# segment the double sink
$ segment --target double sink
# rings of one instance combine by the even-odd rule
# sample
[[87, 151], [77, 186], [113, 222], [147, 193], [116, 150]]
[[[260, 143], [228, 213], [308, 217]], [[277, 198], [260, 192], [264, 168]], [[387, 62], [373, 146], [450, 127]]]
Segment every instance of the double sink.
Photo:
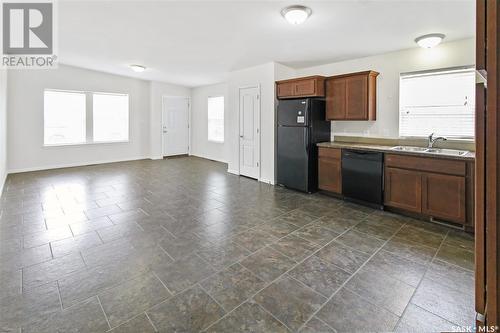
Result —
[[398, 151], [403, 151], [412, 152], [423, 153], [439, 155], [452, 156], [463, 156], [469, 153], [468, 151], [450, 149], [430, 148], [421, 147], [403, 146], [396, 146], [391, 148], [391, 150]]

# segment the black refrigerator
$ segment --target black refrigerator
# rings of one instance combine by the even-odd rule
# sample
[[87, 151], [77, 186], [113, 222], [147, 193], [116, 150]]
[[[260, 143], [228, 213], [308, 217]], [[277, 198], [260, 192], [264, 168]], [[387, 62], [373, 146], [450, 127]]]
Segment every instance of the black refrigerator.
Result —
[[330, 121], [325, 121], [325, 101], [317, 98], [298, 99], [280, 100], [278, 104], [277, 113], [277, 183], [288, 188], [310, 193], [317, 191], [318, 183], [318, 151], [316, 143], [330, 141]]

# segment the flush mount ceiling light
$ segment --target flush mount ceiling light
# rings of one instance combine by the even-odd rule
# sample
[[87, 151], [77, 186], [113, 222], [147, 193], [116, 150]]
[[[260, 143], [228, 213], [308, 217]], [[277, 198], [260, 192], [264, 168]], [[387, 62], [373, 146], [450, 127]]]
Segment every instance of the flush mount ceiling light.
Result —
[[436, 33], [432, 33], [434, 34], [429, 34], [421, 36], [415, 39], [415, 41], [420, 47], [425, 48], [432, 48], [436, 46], [441, 43], [445, 36], [444, 34]]
[[129, 67], [135, 72], [139, 72], [137, 73], [144, 72], [146, 68], [146, 67], [140, 65], [132, 64], [134, 65], [129, 65]]
[[304, 6], [298, 5], [293, 5], [295, 6], [290, 6], [285, 8], [281, 11], [281, 15], [291, 24], [296, 25], [300, 24], [306, 21], [308, 17], [312, 14], [312, 10], [309, 8]]

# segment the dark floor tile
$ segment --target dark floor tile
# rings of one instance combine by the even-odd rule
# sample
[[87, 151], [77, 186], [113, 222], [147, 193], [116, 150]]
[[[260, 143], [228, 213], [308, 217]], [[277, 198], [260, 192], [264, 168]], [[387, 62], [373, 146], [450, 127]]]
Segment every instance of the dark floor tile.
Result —
[[135, 278], [111, 289], [109, 289], [99, 294], [99, 298], [102, 304], [103, 309], [107, 316], [109, 322], [112, 327], [116, 326], [122, 323], [170, 297], [171, 295], [161, 282], [152, 274], [146, 274]]
[[384, 245], [384, 241], [380, 239], [372, 237], [366, 234], [358, 232], [354, 230], [350, 230], [336, 238], [336, 242], [341, 243], [352, 248], [357, 250], [371, 255], [381, 247]]
[[389, 252], [382, 250], [377, 253], [374, 257], [369, 260], [365, 267], [382, 271], [386, 274], [410, 285], [416, 287], [423, 277], [426, 270], [426, 266], [397, 256]]
[[318, 312], [317, 317], [339, 332], [389, 332], [393, 330], [399, 318], [399, 317], [384, 309], [370, 303], [361, 297], [343, 288]]
[[119, 224], [125, 222], [136, 222], [146, 218], [149, 216], [140, 209], [133, 209], [127, 211], [116, 213], [117, 214], [108, 215], [109, 219], [114, 222], [112, 223]]
[[251, 252], [254, 252], [268, 245], [277, 241], [278, 239], [270, 234], [263, 231], [259, 230], [261, 228], [257, 227], [255, 229], [251, 229], [243, 232], [239, 234], [232, 238], [233, 241]]
[[29, 248], [39, 246], [50, 242], [72, 237], [73, 236], [70, 229], [68, 225], [64, 227], [57, 228], [35, 233], [24, 236], [23, 240], [24, 248]]
[[0, 255], [0, 272], [14, 271], [19, 269], [25, 267], [37, 264], [52, 259], [52, 255], [50, 249], [49, 244], [45, 244], [40, 246], [35, 247], [21, 250], [11, 253], [4, 255]]
[[77, 223], [71, 224], [70, 223], [70, 227], [74, 235], [76, 236], [87, 233], [90, 233], [96, 230], [103, 228], [112, 226], [113, 224], [109, 218], [107, 217], [101, 217], [95, 219]]
[[157, 265], [153, 267], [153, 270], [170, 291], [174, 293], [178, 293], [216, 272], [210, 265], [198, 256], [193, 254], [177, 260], [171, 264], [167, 265]]
[[27, 267], [23, 269], [23, 289], [30, 289], [59, 279], [74, 272], [80, 271], [85, 269], [85, 265], [79, 253], [77, 254], [73, 254], [59, 258], [53, 259], [42, 263]]
[[156, 332], [156, 331], [149, 320], [145, 313], [143, 313], [114, 328], [109, 332], [112, 333], [152, 333]]
[[130, 242], [126, 239], [123, 238], [113, 241], [97, 246], [81, 250], [81, 253], [86, 263], [89, 267], [93, 267], [97, 266], [104, 265], [122, 260], [127, 257], [133, 254], [136, 250]]
[[436, 253], [438, 248], [424, 246], [416, 242], [411, 241], [400, 238], [395, 237], [390, 240], [385, 246], [384, 244], [383, 250], [390, 252], [402, 258], [410, 260], [418, 263], [424, 265], [428, 265]]
[[255, 301], [272, 314], [289, 328], [294, 331], [298, 330], [321, 306], [327, 299], [298, 282], [291, 277], [285, 276], [274, 282], [259, 293], [254, 297]]
[[271, 248], [267, 247], [240, 261], [240, 263], [259, 277], [265, 281], [270, 282], [272, 281], [291, 268], [296, 262], [277, 251]]
[[50, 244], [54, 258], [61, 257], [70, 254], [76, 254], [83, 250], [95, 247], [103, 244], [97, 233], [93, 232], [80, 235], [73, 238], [68, 238], [63, 240], [52, 242]]
[[219, 319], [224, 315], [224, 310], [205, 292], [199, 287], [194, 287], [148, 310], [147, 313], [152, 322], [157, 329], [162, 332], [198, 332], [207, 328], [213, 323]]
[[353, 227], [360, 223], [360, 220], [342, 216], [336, 215], [331, 216], [325, 216], [316, 221], [315, 224], [319, 226], [324, 228], [329, 229], [340, 234]]
[[440, 260], [434, 260], [430, 265], [428, 270], [425, 275], [425, 277], [434, 281], [456, 289], [463, 292], [468, 292], [473, 294], [475, 286], [474, 282], [475, 276], [473, 271], [467, 270], [455, 265], [449, 264]]
[[120, 284], [135, 277], [146, 273], [150, 269], [146, 266], [132, 265], [128, 262], [119, 261], [110, 263], [107, 265], [99, 266], [90, 268], [84, 271], [77, 272], [58, 280], [63, 308], [67, 308], [81, 301], [98, 294], [104, 290]]
[[349, 278], [351, 274], [333, 265], [323, 261], [316, 256], [312, 256], [296, 267], [291, 271], [288, 274], [326, 297], [330, 297], [337, 289], [341, 287], [344, 282]]
[[[320, 217], [328, 215], [337, 208], [330, 208], [320, 204], [311, 202], [311, 203], [302, 204], [295, 212], [301, 212], [316, 218], [320, 218]], [[306, 224], [301, 224], [304, 225]]]
[[174, 259], [178, 259], [184, 256], [186, 256], [204, 247], [212, 245], [212, 244], [193, 233], [187, 233], [176, 236], [177, 237], [166, 235], [159, 241], [159, 245]]
[[369, 256], [368, 254], [364, 253], [335, 242], [332, 242], [315, 254], [316, 255], [323, 260], [327, 262], [335, 265], [350, 273], [354, 273], [360, 266], [368, 260]]
[[290, 331], [285, 326], [256, 304], [251, 302], [245, 303], [213, 325], [206, 331], [211, 333], [232, 332], [241, 332], [264, 333], [285, 333]]
[[202, 248], [196, 252], [199, 256], [210, 264], [217, 269], [221, 269], [225, 267], [229, 266], [248, 256], [251, 252], [238, 245], [233, 242], [223, 242], [220, 244]]
[[102, 240], [106, 243], [106, 242], [110, 242], [118, 239], [123, 238], [131, 234], [141, 233], [143, 230], [137, 223], [133, 222], [124, 222], [119, 224], [108, 227], [103, 228], [96, 230]]
[[474, 297], [471, 293], [467, 293], [462, 291], [458, 291], [451, 287], [440, 284], [429, 279], [424, 279], [417, 290], [411, 302], [416, 305], [432, 313], [452, 322], [462, 326], [468, 326], [475, 322]]
[[439, 250], [436, 256], [436, 258], [441, 260], [461, 267], [466, 269], [473, 270], [474, 268], [474, 252], [468, 250], [460, 247], [448, 245], [443, 245]]
[[457, 325], [450, 322], [423, 309], [410, 303], [405, 311], [405, 312], [397, 326], [395, 332], [400, 333], [408, 333], [431, 332], [451, 332], [457, 329]]
[[438, 248], [444, 239], [445, 238], [445, 234], [434, 233], [430, 231], [416, 227], [412, 225], [405, 225], [396, 233], [395, 237], [406, 241], [415, 242], [420, 244], [426, 246], [434, 248]]
[[367, 211], [361, 210], [360, 209], [361, 206], [358, 205], [355, 207], [346, 204], [341, 207], [340, 207], [336, 210], [332, 211], [328, 216], [334, 216], [341, 217], [361, 222], [363, 220], [369, 215]]
[[459, 247], [465, 249], [465, 250], [474, 251], [474, 235], [465, 232], [459, 231], [450, 231], [447, 235], [444, 241], [445, 246], [446, 245], [450, 245]]
[[384, 240], [388, 239], [398, 231], [404, 223], [396, 219], [391, 218], [383, 216], [376, 216], [370, 215], [362, 222], [358, 224], [354, 227], [355, 230], [371, 235]]
[[307, 322], [299, 332], [300, 333], [335, 333], [335, 331], [326, 324], [320, 320], [315, 317], [312, 318], [312, 319]]
[[257, 227], [257, 229], [262, 231], [268, 233], [277, 238], [281, 238], [291, 233], [299, 228], [299, 227], [291, 223], [285, 221], [279, 218], [270, 221]]
[[300, 227], [304, 226], [312, 222], [318, 218], [317, 215], [311, 215], [304, 211], [305, 210], [297, 209], [299, 210], [294, 210], [285, 214], [280, 216], [280, 220], [282, 220], [286, 222], [291, 223]]
[[385, 274], [384, 270], [377, 270], [364, 267], [353, 276], [346, 285], [346, 288], [355, 293], [365, 298], [374, 304], [384, 308], [400, 317], [409, 302], [415, 290], [415, 288], [405, 283], [395, 279]]
[[100, 305], [96, 297], [93, 298], [83, 303], [81, 303], [72, 307], [49, 316], [42, 320], [23, 327], [23, 332], [33, 332], [40, 333], [44, 332], [48, 333], [57, 332], [80, 332], [84, 333], [103, 332], [107, 331], [109, 327]]
[[315, 251], [320, 248], [320, 246], [307, 240], [292, 234], [285, 237], [270, 246], [276, 250], [284, 254], [297, 262], [301, 261], [312, 254]]
[[323, 228], [313, 223], [293, 232], [292, 234], [300, 237], [322, 246], [326, 244], [336, 238], [339, 234], [335, 232], [328, 229]]
[[223, 308], [227, 313], [242, 303], [255, 293], [264, 287], [267, 284], [248, 270], [239, 264], [235, 264], [199, 283]]
[[61, 306], [56, 283], [50, 283], [30, 290], [21, 295], [16, 295], [0, 299], [0, 331], [4, 331], [8, 332], [18, 330], [18, 328], [31, 322], [37, 321], [57, 312], [61, 311]]

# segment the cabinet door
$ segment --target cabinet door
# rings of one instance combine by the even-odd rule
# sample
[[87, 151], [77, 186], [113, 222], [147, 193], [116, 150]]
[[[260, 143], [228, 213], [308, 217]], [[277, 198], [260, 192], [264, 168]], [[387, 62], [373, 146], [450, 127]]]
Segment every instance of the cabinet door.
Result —
[[285, 83], [279, 83], [277, 86], [277, 96], [280, 97], [292, 97], [294, 94], [295, 85], [294, 82], [287, 82]]
[[334, 159], [326, 157], [320, 157], [318, 161], [318, 186], [320, 189], [340, 194], [342, 192], [341, 173], [341, 159]]
[[316, 91], [315, 86], [316, 88], [316, 82], [313, 78], [309, 80], [301, 80], [296, 82], [295, 84], [295, 88], [294, 95], [299, 97], [300, 96], [312, 96], [316, 95]]
[[344, 120], [346, 116], [346, 80], [344, 77], [339, 79], [332, 79], [326, 81], [326, 116], [327, 120]]
[[422, 175], [423, 184], [422, 189], [423, 193], [422, 200], [422, 212], [433, 217], [445, 219], [450, 221], [464, 224], [466, 216], [465, 199], [466, 195], [465, 186], [465, 177], [436, 174], [428, 174], [430, 173]]
[[385, 197], [384, 204], [393, 207], [398, 208], [417, 213], [421, 213], [422, 204], [422, 188], [421, 173], [407, 170], [392, 168], [389, 167], [385, 169]]
[[346, 80], [346, 111], [345, 120], [368, 120], [368, 107], [367, 103], [368, 95], [368, 77], [365, 75], [359, 75], [355, 76], [349, 77]]

